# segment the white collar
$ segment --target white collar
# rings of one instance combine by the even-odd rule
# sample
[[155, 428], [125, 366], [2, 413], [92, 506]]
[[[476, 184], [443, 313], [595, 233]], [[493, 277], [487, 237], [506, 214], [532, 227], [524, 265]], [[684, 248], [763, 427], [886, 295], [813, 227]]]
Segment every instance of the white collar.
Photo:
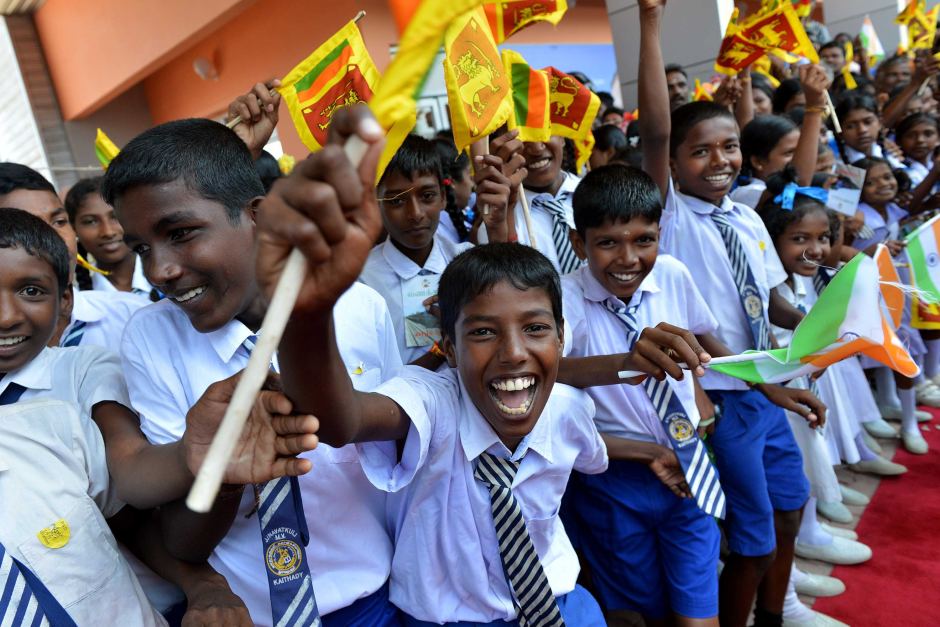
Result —
[[524, 192], [530, 205], [535, 198], [540, 197], [562, 200], [566, 199], [572, 195], [577, 187], [580, 181], [578, 177], [566, 171], [562, 171], [564, 178], [557, 192], [554, 196], [546, 192], [537, 192], [524, 188]]
[[[629, 307], [629, 304], [624, 303], [600, 284], [591, 272], [589, 266], [584, 266], [575, 271], [579, 273], [584, 295], [590, 301], [602, 303], [610, 299]], [[642, 293], [656, 293], [661, 290], [655, 277], [656, 271], [655, 264], [635, 292], [631, 298], [631, 303], [639, 303], [642, 298]]]
[[423, 270], [427, 270], [435, 274], [442, 274], [447, 265], [438, 236], [435, 233], [430, 254], [423, 267], [417, 264], [402, 253], [389, 238], [380, 245], [382, 256], [395, 273], [402, 279], [406, 280], [418, 275]]
[[12, 381], [27, 389], [40, 390], [52, 390], [52, 361], [54, 357], [53, 351], [75, 350], [71, 348], [45, 347], [36, 357], [20, 368], [5, 375], [0, 382], [0, 392], [1, 394]]
[[237, 319], [233, 319], [221, 328], [205, 334], [213, 348], [223, 363], [229, 363], [232, 359], [240, 346], [242, 346], [245, 340], [252, 336], [256, 335], [245, 325]]

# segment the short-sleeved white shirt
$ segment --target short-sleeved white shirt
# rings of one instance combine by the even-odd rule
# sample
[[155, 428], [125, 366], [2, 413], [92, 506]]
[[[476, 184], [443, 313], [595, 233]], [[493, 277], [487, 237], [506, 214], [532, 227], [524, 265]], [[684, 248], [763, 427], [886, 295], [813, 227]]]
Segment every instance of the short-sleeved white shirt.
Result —
[[[363, 474], [354, 445], [336, 449], [321, 443], [316, 450], [304, 455], [313, 461], [314, 470], [300, 478], [305, 513], [310, 531], [310, 543], [306, 549], [319, 610], [324, 614], [346, 607], [379, 589], [389, 578], [393, 546], [386, 527], [386, 495], [374, 488]], [[139, 413], [143, 431], [152, 442], [159, 444], [180, 440], [185, 429], [185, 414], [211, 384], [234, 374], [247, 366], [248, 354], [242, 343], [253, 333], [236, 319], [218, 330], [203, 334], [195, 330], [182, 310], [167, 299], [139, 311], [127, 326], [122, 345], [122, 359], [133, 408]], [[356, 389], [368, 391], [395, 374], [401, 364], [384, 300], [369, 287], [355, 283], [339, 300], [333, 314], [340, 353]], [[255, 506], [251, 489], [245, 491], [232, 527], [210, 557], [209, 563], [226, 578], [233, 591], [245, 602], [256, 625], [271, 625], [272, 615], [258, 516], [245, 517]]]
[[111, 292], [92, 290], [73, 290], [74, 302], [70, 323], [61, 337], [63, 342], [76, 321], [84, 322], [83, 334], [79, 345], [114, 347], [120, 342], [126, 323], [137, 310], [149, 304], [149, 299], [145, 300], [140, 296], [115, 290]]
[[374, 248], [370, 253], [359, 280], [375, 290], [385, 299], [394, 325], [396, 341], [404, 363], [410, 363], [427, 353], [429, 346], [408, 347], [406, 341], [405, 318], [403, 310], [402, 287], [403, 282], [416, 276], [423, 270], [440, 275], [452, 259], [462, 252], [474, 246], [469, 243], [456, 244], [436, 234], [430, 255], [422, 268], [406, 256], [388, 239]]
[[593, 423], [594, 404], [584, 392], [557, 383], [533, 431], [521, 442], [512, 456], [466, 393], [455, 368], [439, 373], [407, 365], [400, 376], [382, 385], [375, 391], [393, 399], [413, 421], [400, 460], [388, 443], [358, 444], [366, 474], [378, 488], [397, 493], [390, 500], [390, 511], [396, 543], [389, 599], [407, 614], [429, 622], [511, 620], [517, 615], [501, 561], [487, 486], [474, 478], [475, 460], [484, 451], [521, 461], [512, 489], [527, 522], [527, 528], [555, 596], [573, 591], [579, 570], [578, 561], [557, 513], [572, 469], [592, 474], [607, 470], [607, 451]]
[[[732, 224], [744, 248], [748, 262], [762, 300], [765, 317], [768, 309], [770, 290], [786, 280], [787, 275], [780, 261], [768, 232], [760, 217], [749, 207], [733, 202], [726, 196], [717, 207], [706, 201], [675, 191], [671, 180], [661, 222], [660, 250], [675, 257], [685, 265], [719, 325], [715, 335], [735, 354], [755, 348], [750, 325], [743, 309], [723, 239], [711, 217], [714, 211], [721, 213]], [[700, 381], [704, 389], [741, 390], [748, 389], [744, 382], [708, 369]]]
[[755, 210], [760, 199], [767, 187], [765, 182], [759, 178], [754, 178], [747, 184], [736, 188], [729, 194], [731, 201], [745, 205]]
[[870, 238], [864, 239], [856, 238], [852, 246], [862, 251], [873, 243], [880, 243], [890, 239], [898, 239], [900, 231], [900, 221], [908, 216], [908, 212], [903, 209], [895, 203], [889, 203], [886, 208], [887, 219], [880, 214], [875, 208], [866, 203], [860, 202], [858, 208], [863, 213], [865, 225], [872, 229], [873, 234]]
[[[8, 551], [34, 572], [79, 625], [101, 624], [102, 607], [128, 625], [166, 625], [162, 617], [150, 604], [129, 564], [124, 560], [105, 520], [124, 506], [115, 496], [109, 478], [103, 438], [91, 415], [91, 407], [101, 402], [112, 401], [129, 405], [117, 357], [100, 347], [69, 348], [47, 348], [23, 368], [7, 374], [0, 382], [0, 394], [14, 381], [26, 388], [18, 403], [0, 407], [0, 504], [0, 541]], [[60, 548], [48, 548], [40, 539], [38, 533], [62, 519], [69, 527], [69, 540]], [[9, 569], [9, 559], [0, 564], [0, 581]]]
[[[527, 189], [523, 189], [530, 209], [531, 220], [536, 240], [536, 248], [545, 255], [558, 271], [559, 267], [558, 257], [552, 237], [554, 221], [552, 215], [544, 209], [533, 203], [537, 197], [549, 197], [561, 201], [566, 207], [566, 220], [571, 230], [575, 228], [572, 203], [573, 194], [581, 179], [568, 172], [563, 171], [564, 179], [558, 191], [553, 197], [545, 193], [537, 193]], [[515, 226], [518, 242], [531, 246], [532, 239], [527, 227], [520, 199], [514, 209]], [[481, 227], [478, 234], [478, 242], [487, 244], [488, 238], [485, 227]], [[482, 206], [477, 208], [482, 211]]]
[[[566, 327], [571, 330], [572, 338], [567, 356], [580, 357], [627, 353], [628, 349], [626, 327], [604, 304], [610, 298], [619, 306], [639, 305], [634, 315], [638, 332], [664, 321], [699, 334], [712, 333], [718, 325], [693, 282], [688, 270], [670, 255], [659, 255], [653, 268], [638, 288], [629, 304], [623, 303], [604, 288], [591, 273], [589, 267], [583, 267], [566, 276], [562, 281]], [[595, 422], [600, 432], [622, 438], [654, 442], [669, 447], [671, 443], [659, 417], [643, 386], [622, 384], [586, 388], [596, 406]], [[671, 386], [693, 424], [697, 426], [700, 418], [695, 402], [693, 376], [688, 372], [682, 381], [670, 381]]]

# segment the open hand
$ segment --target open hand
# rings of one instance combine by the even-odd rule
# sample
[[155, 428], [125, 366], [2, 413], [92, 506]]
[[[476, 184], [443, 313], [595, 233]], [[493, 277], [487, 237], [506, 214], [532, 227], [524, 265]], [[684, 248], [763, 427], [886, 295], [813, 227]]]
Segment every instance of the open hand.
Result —
[[707, 363], [711, 358], [690, 331], [663, 322], [654, 327], [648, 327], [643, 330], [632, 351], [626, 355], [624, 368], [644, 372], [658, 380], [663, 380], [667, 375], [677, 380], [683, 380], [682, 364], [699, 376], [705, 375], [702, 364]]
[[255, 84], [247, 94], [237, 97], [228, 107], [227, 120], [232, 120], [239, 116], [242, 120], [233, 127], [234, 132], [241, 138], [248, 147], [254, 159], [258, 158], [271, 136], [278, 122], [281, 96], [274, 88], [280, 86], [280, 81], [275, 79], [266, 82]]

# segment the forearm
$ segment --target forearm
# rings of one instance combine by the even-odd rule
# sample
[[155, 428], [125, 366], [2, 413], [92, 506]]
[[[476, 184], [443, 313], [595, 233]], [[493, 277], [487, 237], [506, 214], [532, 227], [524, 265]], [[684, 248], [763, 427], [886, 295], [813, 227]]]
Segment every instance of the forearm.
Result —
[[245, 486], [224, 485], [210, 511], [204, 514], [196, 513], [189, 509], [181, 499], [158, 509], [162, 544], [171, 557], [190, 563], [199, 563], [205, 561], [228, 532], [236, 516]]
[[661, 48], [660, 35], [662, 16], [662, 9], [640, 12], [640, 51], [638, 69], [638, 101], [641, 118], [640, 125], [640, 139], [643, 150], [643, 168], [653, 178], [664, 196], [668, 185], [669, 169], [669, 158], [668, 147], [671, 128], [671, 114], [668, 88]]
[[634, 462], [648, 465], [663, 454], [664, 447], [655, 443], [625, 439], [602, 433], [601, 437], [606, 445], [609, 459]]
[[185, 496], [194, 479], [186, 464], [182, 442], [178, 441], [167, 445], [143, 445], [131, 454], [108, 451], [108, 466], [118, 497], [123, 501], [139, 509], [145, 509], [159, 506], [179, 499]]
[[743, 87], [741, 96], [735, 104], [735, 117], [739, 127], [743, 129], [754, 117], [754, 112], [752, 88], [750, 73], [750, 68], [743, 71], [739, 76]]
[[626, 382], [619, 378], [617, 373], [622, 370], [628, 369], [626, 363], [626, 355], [622, 354], [585, 357], [568, 357], [560, 359], [557, 382], [579, 388], [609, 385], [622, 384]]
[[792, 330], [797, 326], [805, 315], [801, 312], [780, 295], [775, 287], [770, 293], [769, 307], [768, 311], [770, 323], [779, 327]]
[[730, 356], [734, 354], [726, 345], [711, 334], [704, 334], [695, 336], [701, 345], [711, 357], [721, 357]]
[[797, 179], [800, 186], [811, 186], [816, 166], [820, 133], [822, 125], [822, 112], [817, 109], [805, 111], [803, 122], [800, 131], [800, 135], [793, 158], [793, 164], [797, 174]]
[[910, 81], [906, 87], [885, 106], [882, 115], [882, 126], [885, 128], [893, 128], [911, 99], [918, 92], [923, 80], [915, 77]]
[[924, 202], [930, 195], [933, 188], [940, 177], [940, 171], [934, 168], [932, 168], [918, 186], [916, 186], [912, 192], [911, 202], [909, 208], [911, 214], [916, 213], [922, 210], [922, 206]]

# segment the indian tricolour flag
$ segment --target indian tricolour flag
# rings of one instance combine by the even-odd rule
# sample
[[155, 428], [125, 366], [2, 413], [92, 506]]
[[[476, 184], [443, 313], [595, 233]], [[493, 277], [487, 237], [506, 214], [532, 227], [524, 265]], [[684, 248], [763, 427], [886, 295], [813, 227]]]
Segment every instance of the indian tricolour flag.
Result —
[[551, 135], [551, 124], [549, 110], [550, 96], [548, 76], [545, 72], [531, 68], [520, 53], [505, 48], [502, 52], [502, 61], [510, 80], [512, 95], [513, 112], [508, 119], [508, 129], [519, 129], [519, 139], [523, 141], [536, 142], [547, 142]]
[[754, 351], [732, 358], [716, 359], [710, 368], [736, 378], [756, 383], [771, 383], [788, 381], [797, 377], [815, 372], [856, 354], [864, 354], [908, 377], [917, 376], [919, 369], [895, 333], [893, 322], [884, 303], [878, 266], [875, 260], [863, 254], [859, 254], [843, 267], [833, 278], [814, 306], [795, 330], [789, 347], [765, 351]]
[[907, 244], [906, 248], [910, 262], [912, 282], [914, 287], [932, 297], [934, 301], [940, 301], [940, 256], [940, 250], [938, 250], [938, 240], [940, 240], [940, 216], [937, 216], [920, 226], [905, 238]]
[[876, 32], [870, 17], [866, 14], [858, 37], [872, 64], [876, 64], [886, 55], [882, 44]]

